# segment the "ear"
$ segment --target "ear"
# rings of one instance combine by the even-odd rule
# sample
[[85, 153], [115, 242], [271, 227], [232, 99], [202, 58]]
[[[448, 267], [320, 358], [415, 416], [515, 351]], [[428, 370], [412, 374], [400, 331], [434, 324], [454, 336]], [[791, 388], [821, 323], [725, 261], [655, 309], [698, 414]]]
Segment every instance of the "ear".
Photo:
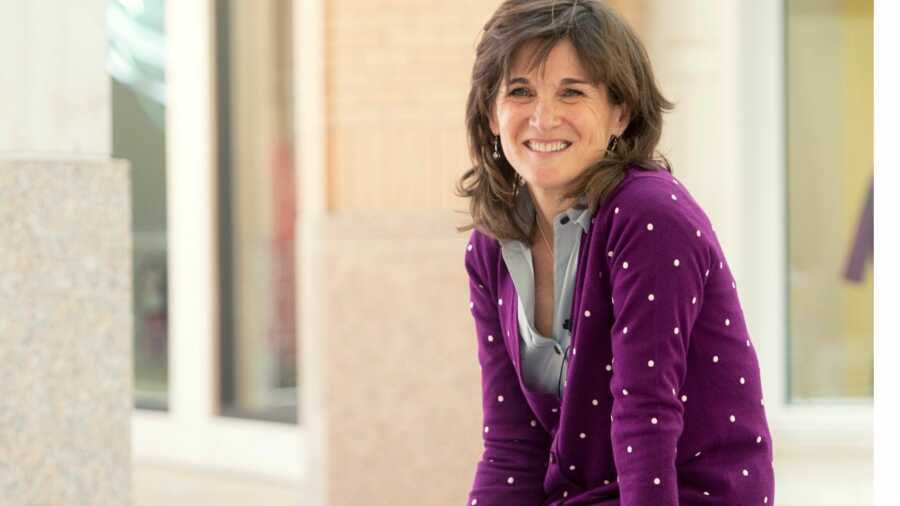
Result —
[[615, 131], [617, 136], [621, 136], [627, 128], [630, 123], [631, 117], [631, 112], [627, 103], [623, 102], [624, 103], [614, 106], [614, 117], [615, 121], [613, 130]]

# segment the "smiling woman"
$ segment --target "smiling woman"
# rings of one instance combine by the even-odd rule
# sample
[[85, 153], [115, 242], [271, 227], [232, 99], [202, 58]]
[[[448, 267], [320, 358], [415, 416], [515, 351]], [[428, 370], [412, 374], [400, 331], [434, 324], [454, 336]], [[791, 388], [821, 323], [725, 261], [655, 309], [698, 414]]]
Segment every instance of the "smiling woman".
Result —
[[473, 229], [464, 255], [482, 382], [484, 454], [477, 466], [467, 504], [485, 506], [648, 506], [774, 504], [773, 447], [763, 404], [759, 365], [738, 298], [737, 286], [708, 216], [655, 150], [661, 134], [663, 111], [673, 106], [658, 91], [645, 50], [628, 25], [604, 2], [571, 0], [507, 0], [494, 13], [477, 48], [467, 109], [467, 123], [472, 167], [461, 178], [457, 193], [469, 198]]

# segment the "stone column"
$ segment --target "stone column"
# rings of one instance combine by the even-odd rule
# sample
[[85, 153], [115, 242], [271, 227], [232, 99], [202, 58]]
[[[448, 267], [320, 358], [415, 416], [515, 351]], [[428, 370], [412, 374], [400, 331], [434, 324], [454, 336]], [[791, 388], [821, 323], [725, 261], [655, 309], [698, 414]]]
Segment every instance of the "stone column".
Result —
[[110, 84], [105, 68], [105, 0], [23, 2], [18, 0], [0, 0], [0, 104], [0, 253], [0, 456], [0, 504], [122, 505], [130, 503], [131, 464], [129, 423], [132, 403], [131, 216], [128, 163], [110, 159]]

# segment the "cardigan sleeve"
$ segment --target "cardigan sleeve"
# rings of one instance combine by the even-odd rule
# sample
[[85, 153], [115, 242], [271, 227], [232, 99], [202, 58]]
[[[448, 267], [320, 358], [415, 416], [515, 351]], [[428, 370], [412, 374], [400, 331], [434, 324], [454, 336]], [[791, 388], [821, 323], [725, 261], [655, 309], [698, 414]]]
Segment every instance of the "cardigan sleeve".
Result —
[[612, 215], [607, 256], [609, 267], [614, 322], [610, 332], [613, 360], [610, 388], [613, 399], [611, 437], [620, 490], [621, 506], [677, 506], [679, 497], [675, 462], [677, 442], [682, 432], [684, 408], [681, 389], [685, 377], [687, 350], [694, 323], [699, 313], [710, 258], [700, 224], [706, 219], [701, 211], [662, 188], [652, 187], [647, 191], [642, 190], [636, 199], [623, 201]]
[[483, 421], [482, 427], [483, 449], [482, 459], [477, 463], [474, 480], [466, 505], [489, 506], [540, 506], [545, 498], [543, 485], [550, 448], [551, 439], [529, 406], [521, 389], [516, 372], [505, 344], [498, 314], [499, 300], [493, 292], [494, 288], [485, 274], [489, 262], [486, 253], [478, 249], [487, 247], [487, 238], [471, 239], [467, 249], [465, 265], [469, 275], [470, 307], [474, 319], [477, 342], [477, 356], [481, 369]]

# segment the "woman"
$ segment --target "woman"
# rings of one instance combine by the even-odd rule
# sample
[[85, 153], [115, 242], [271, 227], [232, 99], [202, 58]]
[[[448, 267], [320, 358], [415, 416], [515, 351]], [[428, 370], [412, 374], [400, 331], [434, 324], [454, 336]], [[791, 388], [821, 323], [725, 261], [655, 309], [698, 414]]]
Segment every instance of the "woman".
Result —
[[708, 217], [663, 159], [653, 155], [660, 137], [662, 112], [673, 107], [658, 91], [644, 47], [626, 23], [604, 3], [580, 0], [507, 0], [493, 14], [478, 45], [467, 109], [467, 126], [473, 167], [462, 177], [457, 192], [469, 198], [474, 227], [465, 254], [482, 376], [484, 455], [477, 467], [468, 504], [483, 506], [564, 505], [745, 505], [774, 503], [772, 444], [764, 409], [758, 361], [746, 327], [734, 280]]

